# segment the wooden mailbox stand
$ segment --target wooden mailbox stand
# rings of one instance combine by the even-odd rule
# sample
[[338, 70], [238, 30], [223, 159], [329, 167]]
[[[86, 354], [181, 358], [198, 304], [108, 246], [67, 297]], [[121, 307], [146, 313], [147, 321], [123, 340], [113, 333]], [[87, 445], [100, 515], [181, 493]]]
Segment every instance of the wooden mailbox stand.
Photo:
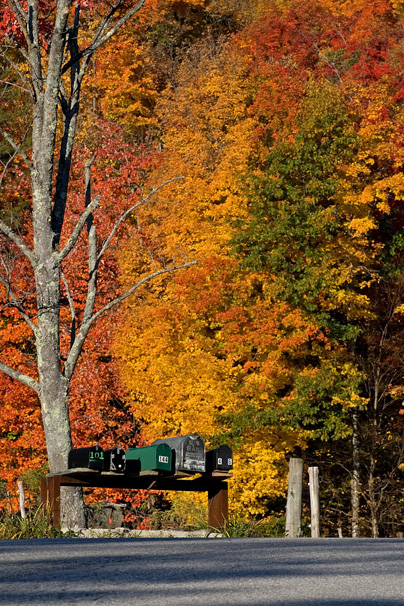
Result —
[[138, 476], [133, 476], [110, 472], [100, 472], [82, 468], [70, 469], [61, 473], [52, 473], [41, 479], [41, 502], [47, 504], [50, 508], [53, 524], [56, 528], [61, 529], [60, 504], [60, 486], [100, 487], [122, 489], [143, 489], [169, 491], [187, 491], [208, 492], [208, 526], [215, 529], [221, 529], [226, 526], [228, 519], [228, 491], [227, 480], [232, 477], [232, 473], [216, 472], [193, 478], [189, 476], [177, 477], [169, 477], [147, 472]]

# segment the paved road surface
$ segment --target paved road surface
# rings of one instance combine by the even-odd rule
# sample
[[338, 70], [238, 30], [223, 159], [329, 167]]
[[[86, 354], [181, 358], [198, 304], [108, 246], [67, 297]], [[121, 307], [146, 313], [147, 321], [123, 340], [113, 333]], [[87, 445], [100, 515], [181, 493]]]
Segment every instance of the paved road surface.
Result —
[[404, 540], [302, 539], [298, 540], [272, 539], [64, 539], [58, 540], [0, 541], [0, 604], [10, 606], [96, 605], [104, 606], [302, 606], [404, 606]]

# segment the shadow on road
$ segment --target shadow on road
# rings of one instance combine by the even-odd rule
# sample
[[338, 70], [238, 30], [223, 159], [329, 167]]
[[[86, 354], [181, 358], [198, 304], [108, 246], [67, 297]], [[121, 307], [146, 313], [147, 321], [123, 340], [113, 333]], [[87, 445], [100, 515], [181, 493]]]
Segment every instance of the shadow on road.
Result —
[[86, 606], [93, 603], [108, 606], [120, 605], [165, 606], [172, 605], [261, 606], [404, 606], [404, 541], [386, 540], [346, 540], [218, 539], [61, 539], [63, 540], [0, 541], [0, 603], [11, 606], [67, 604]]

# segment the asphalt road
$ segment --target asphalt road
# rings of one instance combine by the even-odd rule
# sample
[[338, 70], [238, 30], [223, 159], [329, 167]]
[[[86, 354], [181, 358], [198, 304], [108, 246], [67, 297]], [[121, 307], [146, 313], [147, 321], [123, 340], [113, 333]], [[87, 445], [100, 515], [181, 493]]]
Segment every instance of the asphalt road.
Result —
[[0, 604], [10, 606], [52, 605], [153, 606], [360, 606], [404, 606], [404, 540], [338, 539], [101, 539], [59, 539], [52, 540], [0, 541]]

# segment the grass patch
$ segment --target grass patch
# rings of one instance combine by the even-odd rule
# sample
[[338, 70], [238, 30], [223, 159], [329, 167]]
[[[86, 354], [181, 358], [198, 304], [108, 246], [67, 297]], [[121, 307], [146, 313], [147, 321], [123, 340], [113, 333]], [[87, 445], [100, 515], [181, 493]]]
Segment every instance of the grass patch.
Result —
[[225, 537], [230, 538], [254, 538], [277, 537], [281, 537], [285, 535], [285, 516], [273, 516], [263, 519], [246, 519], [239, 516], [230, 516], [226, 527], [218, 531]]
[[42, 504], [36, 508], [28, 511], [25, 518], [22, 518], [21, 515], [13, 512], [9, 513], [3, 510], [0, 514], [0, 539], [28, 539], [51, 538], [56, 538], [64, 536], [61, 532], [52, 526], [50, 514]]

